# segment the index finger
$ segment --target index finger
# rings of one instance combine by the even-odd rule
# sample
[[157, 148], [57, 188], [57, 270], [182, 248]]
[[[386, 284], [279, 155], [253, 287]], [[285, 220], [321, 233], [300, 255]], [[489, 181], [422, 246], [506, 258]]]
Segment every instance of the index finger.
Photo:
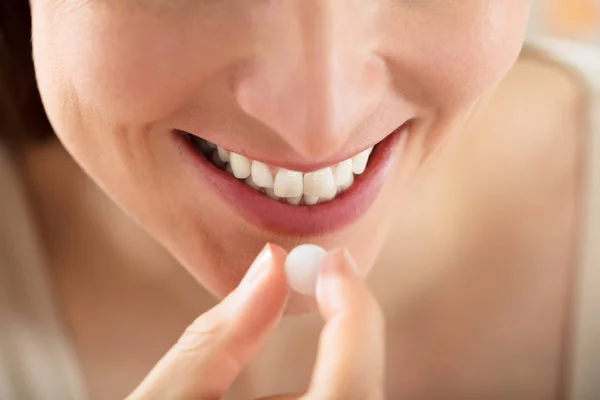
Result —
[[345, 250], [337, 250], [328, 255], [322, 264], [317, 284], [317, 299], [321, 313], [327, 321], [321, 334], [317, 359], [309, 391], [303, 398], [307, 400], [326, 399], [384, 399], [385, 332], [383, 315], [378, 303], [360, 278], [355, 273], [356, 267], [349, 253]]

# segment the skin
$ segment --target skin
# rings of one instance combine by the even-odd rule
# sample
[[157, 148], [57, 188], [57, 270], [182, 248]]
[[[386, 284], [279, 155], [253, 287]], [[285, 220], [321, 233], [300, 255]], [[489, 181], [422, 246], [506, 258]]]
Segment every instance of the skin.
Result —
[[[49, 117], [61, 141], [86, 172], [115, 201], [160, 242], [207, 288], [222, 297], [236, 285], [254, 256], [267, 241], [290, 248], [309, 239], [326, 248], [347, 246], [366, 273], [371, 267], [391, 226], [388, 214], [406, 187], [405, 182], [444, 140], [463, 129], [478, 100], [499, 83], [516, 60], [522, 44], [529, 4], [523, 0], [471, 2], [413, 1], [394, 3], [289, 2], [278, 4], [247, 2], [241, 5], [234, 2], [94, 1], [79, 3], [38, 0], [33, 2], [33, 48], [40, 91]], [[181, 160], [169, 132], [175, 128], [191, 132], [232, 150], [247, 149], [250, 157], [271, 159], [273, 154], [296, 163], [345, 159], [378, 142], [409, 119], [416, 119], [415, 127], [376, 207], [356, 224], [320, 238], [292, 238], [266, 233], [230, 211], [199, 174]], [[372, 232], [377, 239], [367, 244], [361, 239], [364, 231]], [[349, 20], [357, 29], [346, 29]]]
[[[566, 317], [569, 245], [574, 234], [574, 195], [556, 196], [556, 186], [575, 188], [574, 145], [563, 132], [577, 129], [576, 92], [562, 73], [534, 63], [516, 63], [522, 45], [529, 4], [522, 0], [359, 2], [184, 2], [101, 0], [82, 2], [32, 1], [33, 44], [38, 82], [47, 113], [62, 144], [86, 174], [80, 172], [59, 146], [30, 149], [24, 166], [33, 193], [46, 200], [37, 204], [54, 281], [89, 384], [97, 398], [114, 398], [130, 392], [190, 322], [217, 302], [196, 283], [222, 298], [234, 289], [266, 241], [288, 250], [299, 243], [312, 242], [328, 249], [346, 246], [379, 302], [367, 314], [385, 313], [388, 338], [386, 391], [393, 397], [426, 398], [444, 393], [471, 393], [484, 399], [515, 387], [509, 398], [551, 398], [556, 390], [562, 325]], [[182, 162], [170, 137], [171, 129], [187, 130], [230, 149], [245, 148], [251, 156], [271, 158], [274, 153], [300, 164], [348, 157], [378, 142], [410, 118], [414, 124], [375, 204], [360, 220], [344, 229], [318, 238], [290, 238], [259, 229], [229, 210], [198, 173]], [[321, 328], [318, 316], [306, 316], [299, 322], [285, 319], [231, 388], [231, 397], [305, 390], [309, 382], [315, 355], [339, 359], [315, 346]], [[274, 381], [263, 365], [274, 365], [291, 344], [309, 351], [292, 352], [291, 381]], [[178, 365], [159, 367], [134, 394], [142, 398], [160, 385]], [[128, 356], [129, 369], [113, 376], [109, 373], [111, 362], [96, 343]], [[298, 313], [316, 305], [291, 293], [286, 313]], [[364, 349], [356, 363], [366, 372], [375, 355]], [[541, 124], [549, 109], [566, 110], [563, 117]], [[530, 104], [540, 104], [519, 121], [509, 117]], [[522, 198], [535, 205], [541, 192], [548, 201], [545, 207], [521, 206]], [[356, 338], [341, 349], [348, 360], [361, 339]], [[516, 319], [519, 328], [509, 335], [499, 328]], [[336, 376], [348, 383], [353, 372], [339, 368]], [[515, 358], [485, 345], [514, 348]], [[382, 384], [375, 378], [366, 383], [377, 394]], [[509, 374], [518, 367], [537, 372], [532, 375]], [[333, 398], [331, 386], [313, 398]], [[377, 323], [364, 337], [379, 337]], [[558, 168], [548, 168], [557, 157], [566, 159]], [[198, 356], [199, 369], [214, 359]], [[430, 332], [449, 332], [444, 342]], [[505, 167], [508, 159], [517, 164], [514, 170]], [[136, 341], [129, 332], [145, 332]], [[434, 389], [428, 382], [432, 377], [439, 383]], [[460, 357], [470, 350], [478, 357]], [[120, 382], [106, 389], [105, 381]], [[511, 137], [521, 138], [517, 149]], [[483, 368], [476, 360], [495, 366]], [[545, 312], [533, 312], [543, 303]]]

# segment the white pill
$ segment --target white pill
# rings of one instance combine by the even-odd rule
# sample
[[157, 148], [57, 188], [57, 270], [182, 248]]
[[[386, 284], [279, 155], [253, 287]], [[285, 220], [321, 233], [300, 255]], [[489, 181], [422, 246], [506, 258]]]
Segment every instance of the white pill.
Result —
[[306, 295], [314, 295], [316, 291], [316, 284], [320, 266], [327, 253], [324, 249], [316, 245], [310, 244], [305, 244], [296, 247], [289, 253], [285, 261], [284, 266], [287, 279], [289, 285], [293, 290]]

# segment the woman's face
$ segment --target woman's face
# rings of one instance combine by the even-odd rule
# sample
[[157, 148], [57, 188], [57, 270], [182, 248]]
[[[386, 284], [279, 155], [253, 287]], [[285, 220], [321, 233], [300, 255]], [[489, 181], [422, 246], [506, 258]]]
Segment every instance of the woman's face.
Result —
[[[195, 277], [212, 291], [222, 296], [238, 282], [255, 254], [268, 240], [289, 248], [308, 241], [327, 247], [347, 246], [367, 274], [394, 220], [407, 182], [447, 137], [460, 130], [480, 98], [495, 87], [515, 61], [521, 48], [529, 7], [528, 0], [98, 0], [76, 1], [32, 0], [33, 48], [40, 90], [53, 127], [62, 142], [84, 169], [112, 198], [174, 254]], [[184, 131], [231, 151], [228, 171], [220, 170], [212, 164], [222, 164], [207, 142], [192, 143]], [[352, 157], [376, 145], [365, 170], [366, 153]], [[248, 184], [254, 182], [266, 187], [257, 193]], [[278, 202], [267, 195], [283, 197]]]

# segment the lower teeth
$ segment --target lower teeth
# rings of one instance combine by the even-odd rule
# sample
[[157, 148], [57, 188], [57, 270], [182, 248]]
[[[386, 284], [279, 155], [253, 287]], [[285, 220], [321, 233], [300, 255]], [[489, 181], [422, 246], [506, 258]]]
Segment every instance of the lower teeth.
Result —
[[[234, 177], [248, 186], [274, 200], [293, 205], [302, 205], [311, 206], [333, 200], [352, 185], [354, 180], [354, 174], [352, 174], [349, 180], [338, 186], [336, 191], [327, 196], [311, 196], [304, 194], [300, 196], [288, 197], [281, 197], [276, 195], [273, 188], [260, 187], [253, 181], [252, 176], [248, 176], [246, 165], [240, 167], [239, 165], [234, 167], [238, 173], [237, 178], [231, 165], [231, 155], [239, 159], [233, 161], [239, 163], [240, 156], [218, 147], [212, 143], [191, 134], [184, 133], [184, 136], [216, 167], [227, 172]], [[359, 173], [354, 172], [359, 175], [364, 169], [364, 162]], [[244, 157], [240, 158], [244, 160], [252, 162]]]

